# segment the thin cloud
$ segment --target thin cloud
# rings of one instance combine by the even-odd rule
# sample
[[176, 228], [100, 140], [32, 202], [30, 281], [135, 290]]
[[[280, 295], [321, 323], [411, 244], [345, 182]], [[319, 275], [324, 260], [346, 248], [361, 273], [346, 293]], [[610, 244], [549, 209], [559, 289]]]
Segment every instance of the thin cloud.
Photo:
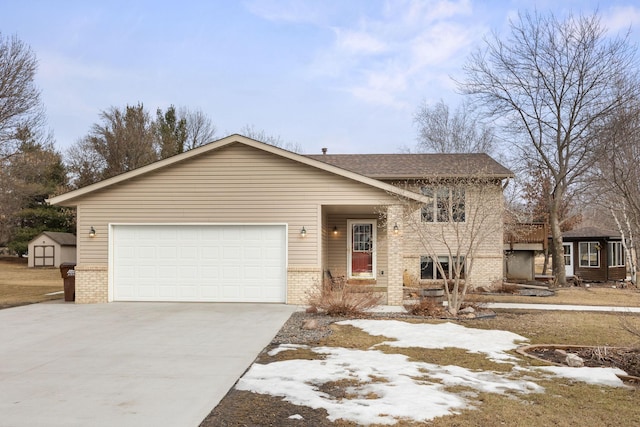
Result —
[[635, 32], [640, 31], [640, 8], [632, 6], [627, 6], [623, 7], [614, 7], [603, 13], [602, 23], [611, 33], [626, 32], [631, 27], [635, 28]]
[[444, 69], [453, 62], [455, 57], [461, 57], [471, 44], [479, 29], [464, 22], [454, 22], [460, 19], [464, 20], [471, 16], [472, 10], [469, 1], [408, 1], [403, 3], [393, 2], [387, 3], [375, 14], [352, 17], [350, 26], [333, 27], [334, 39], [332, 45], [321, 49], [310, 67], [310, 74], [317, 78], [332, 78], [344, 81], [336, 84], [345, 91], [368, 104], [385, 106], [397, 109], [407, 109], [414, 94], [423, 91], [425, 74], [433, 74], [434, 69]]

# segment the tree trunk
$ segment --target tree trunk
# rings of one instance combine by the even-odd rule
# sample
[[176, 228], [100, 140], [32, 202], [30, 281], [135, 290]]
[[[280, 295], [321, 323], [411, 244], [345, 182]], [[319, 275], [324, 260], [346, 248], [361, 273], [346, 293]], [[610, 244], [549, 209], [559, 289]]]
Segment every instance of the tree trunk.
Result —
[[552, 253], [552, 264], [553, 274], [555, 278], [555, 283], [559, 286], [565, 286], [567, 285], [564, 261], [564, 252], [562, 236], [558, 214], [558, 206], [562, 197], [554, 197], [551, 202], [550, 211], [550, 225], [552, 236], [551, 255]]

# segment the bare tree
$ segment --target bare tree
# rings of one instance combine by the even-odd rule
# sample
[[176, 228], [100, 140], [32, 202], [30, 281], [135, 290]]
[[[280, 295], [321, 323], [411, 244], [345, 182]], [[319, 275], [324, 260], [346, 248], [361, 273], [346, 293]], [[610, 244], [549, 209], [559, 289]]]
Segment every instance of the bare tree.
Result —
[[87, 142], [93, 151], [103, 160], [96, 165], [104, 167], [96, 173], [102, 180], [137, 168], [148, 164], [158, 159], [155, 149], [155, 128], [149, 114], [141, 103], [134, 106], [127, 105], [123, 111], [113, 107], [100, 113], [102, 123], [94, 124], [87, 138]]
[[71, 187], [77, 189], [97, 182], [102, 179], [102, 173], [106, 168], [106, 161], [99, 153], [95, 151], [91, 142], [90, 138], [87, 136], [80, 139], [68, 148], [65, 154], [65, 161], [69, 175]]
[[252, 139], [290, 151], [298, 153], [302, 151], [302, 148], [299, 144], [290, 142], [284, 142], [280, 135], [276, 136], [267, 134], [264, 130], [256, 130], [253, 125], [246, 125], [241, 129], [240, 133], [245, 136]]
[[37, 68], [37, 59], [31, 48], [15, 36], [5, 37], [0, 32], [0, 161], [17, 152], [19, 143], [18, 133], [20, 129], [34, 129], [42, 127], [44, 120], [44, 114], [40, 99], [40, 90], [35, 86], [34, 79]]
[[480, 174], [472, 177], [441, 179], [426, 179], [404, 183], [406, 189], [421, 193], [423, 197], [422, 203], [401, 198], [399, 202], [404, 206], [404, 230], [415, 238], [405, 240], [407, 245], [416, 245], [404, 248], [405, 252], [422, 254], [419, 280], [423, 283], [443, 284], [448, 305], [447, 309], [453, 316], [457, 315], [466, 297], [468, 291], [475, 287], [474, 281], [476, 277], [475, 268], [482, 259], [491, 259], [502, 255], [503, 212], [501, 208], [503, 201], [501, 181], [491, 178], [485, 178]]
[[185, 144], [185, 150], [189, 150], [206, 144], [213, 141], [217, 130], [210, 117], [200, 110], [193, 110], [186, 108], [181, 108], [179, 111], [180, 118], [186, 120], [187, 134]]
[[418, 128], [418, 141], [417, 150], [421, 152], [444, 153], [492, 153], [494, 148], [494, 134], [491, 128], [481, 123], [477, 117], [473, 115], [468, 104], [464, 103], [451, 115], [449, 107], [442, 100], [433, 106], [429, 106], [425, 101], [420, 105], [414, 116], [414, 122]]
[[629, 80], [637, 81], [637, 62], [634, 49], [628, 42], [628, 38], [608, 38], [598, 16], [571, 16], [560, 22], [553, 14], [545, 15], [524, 13], [512, 22], [509, 38], [503, 41], [496, 35], [485, 41], [485, 48], [473, 53], [465, 66], [466, 80], [460, 83], [461, 90], [472, 97], [489, 117], [495, 118], [512, 137], [512, 146], [518, 157], [534, 167], [549, 173], [552, 185], [548, 198], [549, 220], [553, 241], [552, 253], [554, 273], [559, 284], [566, 285], [560, 217], [561, 206], [572, 188], [592, 166], [596, 159], [593, 155], [594, 127], [608, 118], [622, 105], [634, 98], [637, 86], [623, 83]]
[[637, 167], [640, 163], [640, 100], [626, 105], [602, 127], [599, 133], [599, 143], [597, 147], [597, 161], [594, 166], [592, 177], [593, 188], [592, 200], [600, 205], [610, 212], [622, 237], [627, 260], [627, 264], [630, 268], [633, 284], [637, 283], [636, 276], [638, 265], [636, 239], [640, 232], [640, 171]]

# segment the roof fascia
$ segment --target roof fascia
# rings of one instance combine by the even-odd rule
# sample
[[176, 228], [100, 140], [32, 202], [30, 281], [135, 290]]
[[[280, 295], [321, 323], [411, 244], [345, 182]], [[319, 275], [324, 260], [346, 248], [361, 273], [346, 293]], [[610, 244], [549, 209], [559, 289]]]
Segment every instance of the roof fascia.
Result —
[[214, 150], [220, 149], [234, 143], [239, 143], [310, 166], [372, 186], [393, 194], [406, 198], [424, 202], [422, 195], [387, 184], [376, 179], [370, 178], [302, 155], [237, 134], [234, 134], [221, 139], [188, 151], [121, 174], [73, 191], [47, 199], [50, 204], [59, 204], [69, 206], [76, 206], [71, 201], [78, 198], [154, 171], [205, 153]]

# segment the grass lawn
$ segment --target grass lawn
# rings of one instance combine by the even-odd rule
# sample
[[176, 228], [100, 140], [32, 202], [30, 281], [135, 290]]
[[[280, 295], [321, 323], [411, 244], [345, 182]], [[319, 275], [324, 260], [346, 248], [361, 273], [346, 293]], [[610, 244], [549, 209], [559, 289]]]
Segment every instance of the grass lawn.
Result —
[[47, 295], [45, 294], [56, 292], [63, 291], [63, 280], [60, 275], [60, 270], [57, 268], [27, 268], [27, 258], [5, 257], [0, 257], [0, 306], [1, 308], [64, 298], [63, 294]]
[[624, 289], [612, 288], [611, 286], [597, 285], [593, 285], [589, 287], [570, 287], [554, 289], [556, 295], [545, 297], [521, 296], [514, 294], [469, 294], [466, 301], [485, 302], [524, 303], [590, 305], [617, 306], [623, 306], [640, 307], [640, 292], [636, 287], [631, 287]]
[[[394, 425], [405, 427], [429, 426], [442, 427], [467, 426], [553, 426], [558, 427], [581, 426], [618, 426], [635, 425], [640, 418], [637, 387], [616, 387], [591, 384], [550, 374], [535, 368], [545, 363], [509, 352], [517, 357], [516, 364], [499, 363], [480, 354], [453, 347], [430, 349], [422, 347], [397, 347], [379, 344], [390, 339], [380, 336], [373, 336], [354, 326], [332, 324], [332, 335], [321, 341], [272, 355], [263, 352], [257, 360], [258, 364], [269, 364], [289, 360], [304, 362], [314, 360], [324, 364], [321, 348], [339, 348], [368, 351], [373, 348], [390, 355], [405, 355], [413, 362], [460, 367], [475, 372], [497, 373], [508, 378], [531, 381], [544, 388], [544, 392], [524, 393], [506, 393], [482, 392], [463, 385], [445, 386], [446, 390], [466, 397], [470, 403], [465, 409], [424, 422], [401, 419]], [[628, 331], [629, 327], [640, 331], [640, 316], [603, 313], [552, 312], [540, 311], [502, 311], [495, 318], [457, 322], [467, 328], [510, 331], [529, 339], [529, 344], [566, 344], [608, 346], [639, 346], [640, 337]], [[325, 410], [295, 405], [275, 395], [232, 389], [200, 427], [221, 426], [271, 425], [289, 426], [302, 425], [327, 426], [355, 426], [359, 424], [342, 419], [329, 421]], [[320, 380], [315, 386], [336, 402], [357, 398], [357, 381], [332, 381], [324, 383]], [[405, 319], [412, 323], [442, 323], [438, 320]], [[373, 406], [378, 396], [373, 393], [369, 398]], [[301, 414], [305, 420], [289, 418], [294, 414]], [[407, 396], [407, 402], [420, 399]], [[373, 376], [371, 381], [384, 381]], [[291, 384], [294, 390], [299, 386]]]

